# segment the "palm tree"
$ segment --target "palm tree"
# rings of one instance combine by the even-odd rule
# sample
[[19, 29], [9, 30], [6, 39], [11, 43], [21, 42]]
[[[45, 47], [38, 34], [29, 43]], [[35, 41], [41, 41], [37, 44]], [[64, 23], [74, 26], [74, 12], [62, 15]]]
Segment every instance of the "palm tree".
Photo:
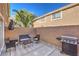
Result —
[[[18, 23], [21, 27], [21, 22], [22, 23], [24, 27], [28, 27], [33, 24], [32, 23], [33, 20], [36, 16], [26, 10], [22, 9], [23, 10], [12, 10], [16, 12], [16, 14], [15, 18], [17, 25]], [[20, 24], [19, 24], [19, 23], [20, 23]]]

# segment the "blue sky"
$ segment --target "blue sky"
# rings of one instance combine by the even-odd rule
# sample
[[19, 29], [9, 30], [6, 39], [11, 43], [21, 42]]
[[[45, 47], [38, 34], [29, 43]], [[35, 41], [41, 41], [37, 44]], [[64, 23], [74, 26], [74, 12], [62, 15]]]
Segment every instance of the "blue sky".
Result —
[[68, 5], [68, 3], [11, 3], [10, 6], [10, 14], [11, 16], [15, 15], [15, 12], [11, 11], [14, 9], [18, 10], [21, 9], [25, 9], [29, 11], [38, 16], [40, 16], [49, 12], [53, 11], [66, 5]]

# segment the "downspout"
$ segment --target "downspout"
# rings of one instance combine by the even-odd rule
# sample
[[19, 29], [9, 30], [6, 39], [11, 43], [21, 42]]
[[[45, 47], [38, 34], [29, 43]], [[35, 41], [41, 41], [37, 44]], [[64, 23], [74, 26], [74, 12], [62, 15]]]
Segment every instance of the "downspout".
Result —
[[4, 28], [5, 30], [4, 26], [5, 26], [4, 22], [4, 18], [0, 12], [0, 15], [2, 19], [2, 24], [3, 28], [2, 26], [3, 32], [3, 45], [0, 51], [0, 56], [2, 52], [5, 44], [4, 37], [4, 30], [5, 32]]

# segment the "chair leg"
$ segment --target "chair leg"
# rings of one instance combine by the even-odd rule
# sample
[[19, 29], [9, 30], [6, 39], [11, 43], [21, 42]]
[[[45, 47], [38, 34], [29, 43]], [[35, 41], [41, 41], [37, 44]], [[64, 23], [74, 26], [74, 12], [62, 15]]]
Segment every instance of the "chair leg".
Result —
[[14, 48], [16, 52], [16, 47], [14, 47]]
[[6, 51], [7, 53], [9, 48], [7, 47], [6, 47]]
[[7, 49], [6, 47], [6, 51], [7, 53]]
[[24, 47], [25, 48], [26, 48], [25, 44]]

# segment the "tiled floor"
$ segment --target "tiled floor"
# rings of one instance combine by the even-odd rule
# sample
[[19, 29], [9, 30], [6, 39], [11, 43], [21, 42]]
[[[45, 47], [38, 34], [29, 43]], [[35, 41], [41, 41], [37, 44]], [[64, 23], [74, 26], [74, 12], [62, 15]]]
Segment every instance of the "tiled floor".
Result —
[[61, 54], [60, 51], [56, 46], [52, 45], [49, 44], [44, 42], [39, 42], [41, 43], [36, 43], [38, 44], [34, 43], [30, 45], [26, 45], [26, 48], [25, 48], [21, 45], [16, 46], [16, 50], [12, 48], [7, 51], [9, 52], [4, 52], [6, 51], [2, 52], [2, 55], [0, 56], [67, 56], [65, 54]]

